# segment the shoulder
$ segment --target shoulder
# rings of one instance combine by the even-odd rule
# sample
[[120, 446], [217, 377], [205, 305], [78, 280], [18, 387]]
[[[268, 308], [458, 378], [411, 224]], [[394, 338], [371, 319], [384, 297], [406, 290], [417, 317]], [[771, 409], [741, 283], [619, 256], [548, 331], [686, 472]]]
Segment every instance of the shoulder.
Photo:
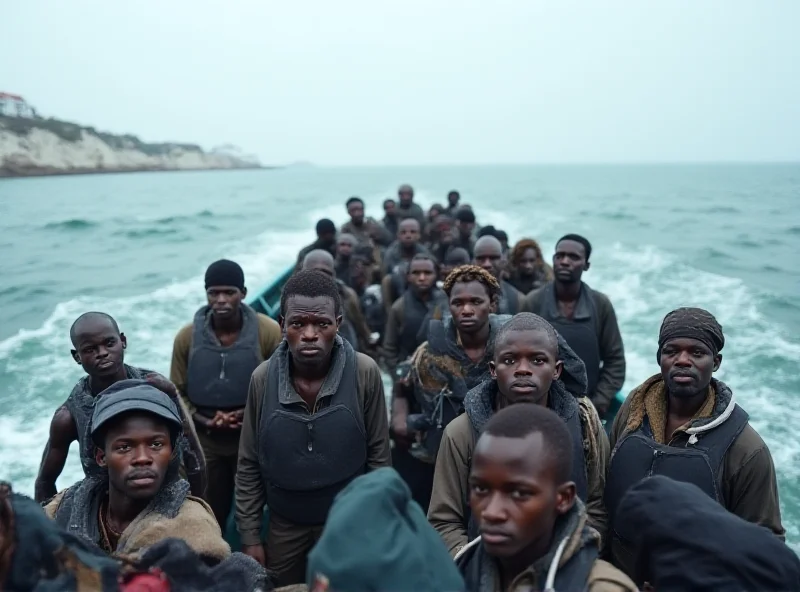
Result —
[[202, 499], [189, 495], [184, 501], [175, 519], [161, 521], [171, 535], [185, 540], [194, 551], [203, 556], [222, 559], [230, 555], [230, 548], [223, 538], [220, 528], [209, 505]]
[[613, 306], [608, 296], [604, 293], [587, 286], [588, 291], [592, 298], [596, 307], [598, 308], [600, 312], [613, 312], [614, 310]]
[[589, 592], [638, 592], [638, 588], [630, 578], [617, 568], [603, 560], [597, 558], [590, 572], [587, 582], [587, 588]]
[[359, 302], [358, 296], [354, 289], [347, 285], [342, 282], [341, 288], [343, 296], [345, 301], [354, 302]]
[[194, 321], [185, 325], [180, 329], [176, 335], [174, 342], [176, 346], [181, 345], [187, 345], [191, 343], [194, 324]]
[[361, 352], [356, 352], [356, 364], [359, 375], [368, 378], [374, 378], [376, 375], [380, 380], [380, 368], [373, 358]]
[[747, 465], [755, 467], [754, 463], [761, 465], [771, 471], [774, 464], [768, 446], [752, 425], [748, 422], [729, 448], [726, 454], [726, 465], [732, 469], [733, 476]]
[[69, 489], [63, 491], [58, 493], [52, 498], [46, 502], [43, 506], [44, 511], [48, 518], [53, 519], [55, 518], [55, 515], [59, 507], [64, 496]]
[[260, 363], [256, 368], [251, 375], [250, 385], [250, 389], [259, 397], [263, 394], [264, 388], [263, 388], [266, 383], [269, 371], [269, 366], [271, 358], [268, 358]]
[[280, 331], [280, 326], [277, 321], [266, 315], [256, 311], [256, 315], [260, 329], [266, 329], [272, 331]]
[[443, 439], [448, 441], [450, 444], [449, 448], [459, 451], [464, 459], [468, 459], [474, 446], [474, 434], [473, 427], [468, 415], [463, 413], [447, 424], [444, 430]]
[[391, 310], [395, 313], [402, 313], [404, 310], [404, 298], [405, 297], [401, 296], [395, 300], [391, 306]]
[[219, 526], [214, 517], [213, 511], [208, 503], [201, 498], [191, 495], [187, 495], [177, 515], [186, 520], [196, 521], [202, 523], [213, 523], [219, 530]]
[[588, 397], [583, 396], [577, 398], [580, 419], [582, 424], [596, 427], [597, 426], [602, 426], [600, 417], [594, 405]]
[[550, 282], [530, 292], [525, 298], [529, 304], [535, 304], [537, 305], [543, 300], [546, 290], [551, 287]]

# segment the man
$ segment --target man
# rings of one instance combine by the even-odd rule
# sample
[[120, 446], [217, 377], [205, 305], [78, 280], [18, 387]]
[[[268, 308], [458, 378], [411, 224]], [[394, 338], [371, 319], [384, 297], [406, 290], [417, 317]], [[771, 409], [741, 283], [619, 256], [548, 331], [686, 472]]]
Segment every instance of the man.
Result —
[[347, 211], [350, 217], [350, 221], [343, 225], [341, 229], [341, 233], [351, 234], [360, 242], [386, 248], [392, 242], [396, 232], [391, 233], [377, 221], [370, 217], [365, 217], [365, 206], [363, 201], [358, 197], [352, 197], [346, 201]]
[[169, 397], [145, 381], [132, 379], [118, 382], [99, 395], [92, 415], [90, 433], [96, 448], [96, 463], [105, 469], [105, 474], [91, 476], [55, 496], [45, 507], [45, 512], [64, 528], [111, 553], [134, 558], [159, 541], [171, 537], [183, 539], [198, 553], [214, 563], [230, 556], [230, 548], [223, 538], [209, 506], [199, 498], [189, 495], [189, 484], [178, 476], [179, 460], [175, 444], [182, 429], [182, 422], [176, 406]]
[[295, 271], [301, 269], [303, 260], [306, 254], [313, 250], [321, 249], [329, 251], [332, 255], [336, 256], [336, 240], [337, 232], [335, 224], [329, 219], [320, 219], [316, 225], [316, 231], [317, 239], [313, 242], [302, 249], [299, 253], [295, 267]]
[[[100, 470], [95, 463], [94, 445], [89, 434], [89, 424], [97, 395], [115, 383], [127, 379], [146, 379], [159, 388], [177, 398], [175, 386], [157, 373], [124, 364], [124, 355], [127, 345], [126, 336], [120, 331], [117, 323], [110, 315], [100, 312], [87, 312], [77, 318], [70, 329], [70, 339], [74, 347], [70, 352], [73, 359], [87, 373], [78, 382], [63, 405], [58, 408], [54, 415], [35, 485], [35, 499], [40, 503], [56, 495], [56, 480], [64, 468], [71, 443], [78, 440], [80, 458], [85, 475], [93, 474]], [[179, 442], [188, 477], [195, 495], [202, 496], [205, 489], [205, 473], [203, 453], [189, 418], [190, 412], [178, 402], [180, 412], [185, 423], [186, 437]]]
[[448, 193], [447, 198], [448, 204], [444, 212], [450, 216], [454, 215], [459, 206], [460, 195], [458, 191], [453, 190]]
[[428, 250], [421, 244], [421, 229], [420, 225], [415, 218], [408, 218], [401, 221], [398, 226], [397, 239], [389, 246], [384, 255], [383, 261], [382, 274], [385, 276], [394, 272], [397, 265], [403, 262], [409, 262], [416, 254], [430, 254]]
[[[291, 277], [282, 291], [280, 323], [286, 337], [273, 356], [257, 368], [250, 383], [240, 451], [239, 469], [236, 478], [236, 520], [245, 553], [256, 559], [275, 575], [280, 586], [305, 582], [307, 554], [320, 536], [333, 500], [338, 492], [359, 475], [391, 463], [386, 405], [380, 370], [372, 359], [356, 351], [336, 333], [342, 320], [342, 304], [336, 284], [329, 275], [313, 270], [304, 270]], [[261, 517], [265, 502], [269, 507], [269, 532], [265, 550], [260, 540]]]
[[530, 313], [520, 313], [500, 328], [495, 340], [493, 360], [489, 364], [492, 377], [469, 391], [465, 399], [465, 412], [446, 427], [437, 459], [429, 515], [429, 519], [453, 554], [477, 535], [475, 517], [470, 515], [468, 497], [470, 464], [478, 436], [496, 412], [513, 405], [531, 403], [552, 409], [568, 428], [573, 447], [572, 472], [569, 478], [575, 485], [578, 496], [587, 507], [588, 524], [597, 530], [603, 541], [606, 530], [606, 514], [603, 502], [603, 493], [609, 453], [609, 443], [599, 417], [591, 402], [585, 397], [586, 377], [583, 363], [547, 321]]
[[386, 363], [393, 376], [398, 363], [406, 360], [427, 337], [428, 322], [432, 319], [441, 319], [448, 308], [447, 295], [435, 286], [438, 273], [438, 267], [434, 259], [428, 255], [417, 255], [411, 260], [407, 276], [408, 287], [403, 295], [395, 301], [391, 308], [385, 331], [383, 344]]
[[602, 418], [608, 410], [610, 404], [624, 383], [626, 366], [623, 343], [613, 306], [606, 295], [591, 288], [582, 281], [582, 274], [590, 268], [591, 243], [581, 235], [569, 234], [558, 240], [553, 261], [555, 280], [530, 293], [526, 298], [526, 309], [548, 320], [565, 339], [570, 346], [583, 360], [586, 367], [589, 386], [588, 394]]
[[573, 457], [573, 439], [565, 422], [552, 411], [540, 405], [514, 405], [498, 412], [488, 421], [476, 445], [469, 480], [469, 495], [471, 510], [477, 521], [480, 534], [456, 556], [456, 563], [465, 580], [467, 589], [476, 592], [543, 590], [603, 592], [637, 592], [637, 588], [630, 578], [599, 558], [599, 534], [588, 525], [584, 504], [576, 497], [576, 484], [571, 481]]
[[694, 484], [733, 513], [746, 520], [767, 527], [777, 536], [784, 538], [774, 465], [769, 449], [748, 421], [748, 415], [736, 402], [730, 388], [712, 376], [720, 367], [724, 342], [722, 328], [710, 312], [696, 308], [681, 308], [669, 313], [662, 322], [658, 343], [657, 357], [661, 371], [633, 390], [617, 414], [611, 432], [612, 459], [608, 471], [605, 501], [614, 530], [611, 540], [612, 561], [630, 576], [634, 573], [630, 530], [623, 527], [626, 518], [617, 511], [620, 501], [628, 489], [643, 478], [659, 474]]
[[350, 286], [351, 278], [351, 265], [353, 252], [358, 245], [358, 241], [354, 235], [342, 233], [337, 237], [336, 252], [334, 263], [336, 278]]
[[387, 232], [391, 237], [395, 237], [397, 235], [399, 219], [397, 213], [397, 204], [393, 199], [389, 198], [383, 201], [384, 216], [382, 223]]
[[353, 348], [359, 351], [365, 351], [377, 342], [377, 338], [372, 336], [361, 310], [358, 296], [353, 289], [337, 278], [335, 278], [333, 257], [325, 250], [315, 250], [306, 255], [303, 264], [303, 269], [320, 271], [335, 279], [343, 305], [343, 317], [339, 330], [339, 334], [350, 343]]
[[475, 240], [473, 236], [476, 224], [476, 220], [474, 212], [465, 206], [462, 206], [455, 211], [455, 237], [453, 242], [453, 246], [463, 248], [472, 256], [474, 248]]
[[256, 312], [243, 302], [247, 292], [242, 268], [234, 261], [220, 260], [209, 265], [205, 275], [206, 305], [197, 310], [193, 322], [181, 328], [174, 340], [170, 377], [180, 392], [187, 407], [191, 412], [205, 456], [208, 481], [206, 498], [223, 529], [231, 509], [240, 433], [250, 376], [259, 363], [270, 356], [281, 340], [281, 332], [277, 323], [265, 315]]
[[505, 314], [514, 315], [524, 310], [525, 298], [516, 288], [502, 278], [506, 265], [506, 259], [500, 242], [494, 235], [484, 235], [475, 242], [474, 249], [474, 264], [484, 269], [495, 277], [500, 285], [501, 293], [497, 308], [498, 314]]
[[453, 219], [446, 215], [440, 215], [434, 220], [433, 227], [431, 234], [433, 238], [429, 247], [431, 252], [437, 260], [441, 262], [445, 260], [447, 254], [452, 250], [454, 238], [453, 227]]
[[440, 267], [440, 281], [443, 282], [454, 269], [461, 266], [470, 264], [471, 260], [469, 253], [465, 249], [458, 247], [454, 248], [451, 248], [447, 253]]
[[420, 233], [424, 227], [426, 219], [425, 214], [421, 207], [413, 201], [414, 195], [413, 189], [410, 185], [404, 184], [398, 190], [398, 204], [396, 210], [397, 218], [401, 221], [408, 218], [415, 218], [419, 224]]

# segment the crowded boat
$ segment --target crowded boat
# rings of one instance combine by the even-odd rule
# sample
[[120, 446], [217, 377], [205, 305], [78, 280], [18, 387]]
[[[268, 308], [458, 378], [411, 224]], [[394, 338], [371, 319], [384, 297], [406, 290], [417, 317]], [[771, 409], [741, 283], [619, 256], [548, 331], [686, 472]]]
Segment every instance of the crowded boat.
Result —
[[[402, 184], [377, 220], [358, 196], [343, 202], [348, 221], [318, 220], [315, 240], [302, 249], [283, 277], [261, 293], [250, 293], [242, 266], [226, 258], [210, 263], [196, 293], [207, 301], [176, 330], [168, 377], [126, 359], [127, 336], [109, 311], [86, 311], [74, 320], [68, 336], [72, 359], [86, 372], [54, 412], [31, 499], [0, 483], [0, 590], [257, 591], [631, 592], [638, 590], [800, 590], [800, 560], [786, 544], [773, 458], [730, 386], [714, 377], [722, 364], [726, 335], [711, 310], [682, 306], [668, 312], [651, 344], [656, 360], [650, 377], [625, 395], [625, 346], [611, 299], [590, 285], [591, 240], [566, 228], [550, 254], [532, 236], [510, 237], [501, 228], [479, 224], [477, 215], [456, 190], [425, 210], [415, 201], [412, 186]], [[59, 492], [56, 483], [75, 442], [85, 478]]]

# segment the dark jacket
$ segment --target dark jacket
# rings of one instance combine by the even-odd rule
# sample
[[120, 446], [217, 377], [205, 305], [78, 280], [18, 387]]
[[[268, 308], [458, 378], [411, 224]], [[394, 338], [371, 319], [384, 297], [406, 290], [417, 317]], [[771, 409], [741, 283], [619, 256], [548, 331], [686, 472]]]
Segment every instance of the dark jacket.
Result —
[[[399, 241], [394, 241], [387, 249], [384, 255], [382, 266], [382, 275], [386, 275], [392, 273], [395, 267], [400, 263], [405, 260]], [[430, 255], [430, 253], [426, 247], [420, 243], [415, 244], [415, 250], [414, 255], [419, 254], [425, 254]]]

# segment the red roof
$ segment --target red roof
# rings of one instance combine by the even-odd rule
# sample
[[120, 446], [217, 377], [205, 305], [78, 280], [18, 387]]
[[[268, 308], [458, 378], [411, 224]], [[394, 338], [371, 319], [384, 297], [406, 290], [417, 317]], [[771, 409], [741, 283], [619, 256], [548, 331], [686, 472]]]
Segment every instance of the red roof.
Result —
[[2, 92], [0, 92], [0, 99], [10, 99], [24, 102], [24, 98], [22, 96], [10, 93]]

